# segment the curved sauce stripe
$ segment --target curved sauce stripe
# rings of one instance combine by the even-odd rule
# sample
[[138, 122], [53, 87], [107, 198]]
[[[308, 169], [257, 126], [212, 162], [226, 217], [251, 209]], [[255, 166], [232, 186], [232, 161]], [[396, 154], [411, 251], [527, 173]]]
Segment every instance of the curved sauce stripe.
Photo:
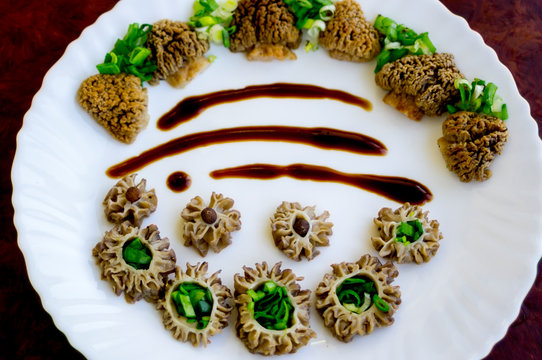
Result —
[[109, 177], [118, 178], [124, 176], [144, 167], [151, 163], [164, 158], [175, 155], [200, 147], [216, 144], [241, 141], [275, 141], [299, 143], [330, 150], [338, 150], [367, 155], [385, 155], [387, 151], [386, 147], [379, 141], [366, 135], [329, 128], [310, 128], [279, 126], [250, 126], [246, 127], [229, 128], [191, 134], [175, 139], [145, 151], [139, 155], [126, 160], [109, 168], [106, 173]]
[[248, 86], [242, 89], [224, 90], [206, 94], [188, 97], [179, 102], [175, 107], [161, 117], [157, 123], [157, 127], [162, 130], [169, 130], [177, 126], [194, 118], [208, 108], [215, 105], [261, 97], [284, 98], [323, 99], [331, 99], [352, 105], [360, 107], [368, 111], [372, 110], [372, 103], [366, 99], [340, 90], [328, 89], [314, 85], [280, 83]]
[[349, 185], [375, 193], [400, 203], [404, 203], [408, 202], [412, 204], [420, 205], [432, 200], [433, 196], [430, 190], [424, 185], [416, 181], [407, 178], [366, 174], [353, 174], [340, 172], [330, 168], [321, 166], [302, 164], [295, 164], [284, 166], [265, 164], [250, 164], [237, 167], [227, 168], [213, 171], [209, 174], [213, 179], [236, 178], [241, 178], [265, 180], [274, 179], [285, 176], [300, 180], [310, 180], [324, 182], [335, 182]]

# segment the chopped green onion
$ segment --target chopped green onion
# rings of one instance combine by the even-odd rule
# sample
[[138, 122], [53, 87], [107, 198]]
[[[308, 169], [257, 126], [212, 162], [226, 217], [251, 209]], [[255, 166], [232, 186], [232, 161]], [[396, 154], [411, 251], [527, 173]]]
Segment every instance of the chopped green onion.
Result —
[[195, 283], [186, 282], [179, 285], [171, 294], [171, 299], [177, 310], [179, 316], [184, 317], [188, 323], [196, 323], [197, 329], [204, 329], [209, 323], [213, 305], [213, 300], [209, 289]]
[[479, 79], [475, 79], [471, 82], [465, 79], [458, 78], [454, 82], [454, 87], [459, 90], [460, 96], [460, 101], [454, 104], [448, 104], [447, 109], [450, 114], [454, 114], [456, 112], [461, 110], [478, 113], [483, 113], [504, 120], [508, 118], [507, 108], [502, 99], [497, 93], [498, 87], [493, 83], [487, 83], [483, 80]]
[[373, 297], [373, 301], [376, 307], [381, 311], [386, 313], [390, 310], [388, 303], [386, 302], [376, 294], [374, 294]]
[[305, 48], [306, 52], [314, 51], [318, 49], [318, 40], [320, 32], [325, 30], [325, 21], [331, 20], [334, 15], [336, 9], [332, 0], [283, 0], [289, 9], [294, 15], [297, 20], [295, 25], [299, 29], [306, 30], [308, 39]]
[[341, 304], [348, 310], [359, 314], [367, 310], [372, 304], [373, 295], [377, 294], [377, 290], [374, 281], [373, 281], [367, 277], [361, 276], [355, 276], [346, 279], [337, 287], [336, 294]]
[[139, 237], [136, 238], [126, 243], [123, 250], [123, 258], [127, 264], [131, 266], [136, 269], [148, 269], [150, 264], [152, 260], [152, 254], [150, 250], [142, 243]]
[[212, 63], [216, 60], [217, 56], [215, 55], [212, 55], [208, 56], [208, 60], [211, 64]]
[[377, 64], [375, 69], [375, 73], [379, 72], [385, 64], [395, 61], [407, 55], [429, 55], [435, 53], [436, 49], [431, 41], [427, 32], [418, 35], [418, 34], [408, 27], [399, 24], [390, 18], [378, 15], [374, 23], [374, 27], [383, 35], [381, 42], [383, 50], [377, 57]]
[[421, 238], [424, 232], [421, 222], [417, 219], [409, 221], [401, 222], [396, 228], [396, 232], [395, 242], [401, 243], [405, 245], [405, 246], [409, 245], [413, 243]]
[[212, 43], [221, 44], [228, 48], [230, 45], [230, 35], [236, 30], [235, 26], [229, 27], [233, 18], [233, 12], [237, 7], [237, 0], [229, 0], [218, 3], [214, 0], [195, 0], [193, 7], [194, 13], [188, 24], [195, 29], [200, 39], [210, 40]]
[[289, 328], [293, 323], [293, 316], [294, 308], [291, 302], [286, 288], [278, 285], [272, 281], [266, 281], [255, 289], [248, 289], [247, 294], [251, 296], [252, 301], [247, 304], [247, 309], [253, 313], [255, 318], [259, 324], [268, 329], [275, 330], [283, 330]]

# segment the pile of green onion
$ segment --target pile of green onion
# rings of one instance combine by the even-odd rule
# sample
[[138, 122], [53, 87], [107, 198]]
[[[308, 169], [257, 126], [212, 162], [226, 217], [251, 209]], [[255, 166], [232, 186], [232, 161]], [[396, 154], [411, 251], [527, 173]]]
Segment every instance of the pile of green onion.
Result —
[[508, 117], [507, 107], [503, 100], [496, 92], [498, 88], [494, 83], [487, 83], [483, 80], [475, 79], [472, 83], [465, 79], [458, 79], [454, 83], [455, 88], [460, 91], [461, 101], [454, 105], [447, 105], [448, 113], [453, 114], [458, 111], [468, 111], [478, 113], [483, 113], [506, 121]]
[[429, 55], [435, 53], [436, 49], [430, 40], [427, 31], [419, 35], [411, 29], [403, 25], [398, 24], [390, 18], [378, 15], [375, 21], [374, 26], [383, 36], [381, 53], [377, 57], [377, 65], [375, 69], [375, 73], [379, 72], [385, 64], [395, 61], [407, 55]]
[[214, 43], [219, 44], [223, 44], [226, 48], [230, 48], [230, 35], [236, 31], [236, 26], [230, 26], [233, 18], [233, 12], [237, 7], [237, 0], [226, 0], [219, 3], [215, 0], [195, 0], [193, 7], [194, 14], [187, 23], [196, 30], [200, 38], [209, 40]]
[[255, 290], [249, 289], [246, 293], [251, 296], [252, 301], [248, 303], [248, 308], [253, 314], [258, 323], [267, 329], [272, 330], [284, 330], [292, 326], [294, 308], [290, 300], [286, 287], [278, 286], [274, 281], [266, 281]]
[[157, 68], [155, 62], [149, 58], [151, 52], [145, 45], [147, 39], [147, 35], [152, 29], [152, 25], [134, 23], [128, 26], [128, 30], [123, 39], [118, 39], [115, 44], [113, 49], [107, 53], [103, 63], [96, 66], [100, 74], [113, 74], [126, 73], [134, 75], [140, 78], [142, 83], [151, 79], [153, 73]]
[[150, 250], [142, 243], [139, 237], [134, 238], [136, 239], [131, 240], [125, 244], [123, 251], [123, 258], [127, 264], [131, 266], [136, 269], [143, 269], [145, 270], [149, 268], [149, 265], [152, 260], [152, 254]]
[[307, 31], [308, 40], [305, 49], [306, 52], [318, 50], [318, 39], [320, 32], [325, 30], [326, 26], [325, 22], [330, 20], [333, 16], [335, 12], [335, 6], [332, 0], [284, 0], [289, 9], [296, 17], [296, 28]]
[[208, 325], [213, 306], [213, 299], [209, 289], [202, 286], [196, 283], [190, 282], [186, 282], [179, 285], [177, 289], [171, 293], [171, 298], [176, 307], [179, 316], [185, 317], [188, 323], [196, 323], [196, 329], [203, 329]]
[[421, 222], [417, 219], [409, 221], [402, 222], [397, 226], [396, 230], [396, 234], [395, 241], [401, 243], [402, 243], [406, 246], [416, 241], [423, 235], [424, 231]]
[[336, 294], [341, 304], [348, 310], [357, 314], [360, 314], [369, 309], [373, 303], [381, 312], [389, 312], [389, 306], [383, 299], [378, 296], [374, 282], [366, 277], [362, 276], [355, 276], [346, 279], [339, 285], [336, 291]]

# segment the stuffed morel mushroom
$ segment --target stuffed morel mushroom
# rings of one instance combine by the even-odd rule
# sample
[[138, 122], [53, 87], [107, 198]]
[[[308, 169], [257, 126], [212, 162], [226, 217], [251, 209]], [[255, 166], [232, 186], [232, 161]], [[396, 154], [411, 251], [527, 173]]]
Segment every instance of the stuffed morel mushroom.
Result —
[[378, 228], [380, 236], [371, 238], [372, 243], [375, 248], [383, 258], [395, 260], [400, 263], [416, 262], [418, 264], [429, 261], [437, 252], [439, 248], [439, 242], [442, 238], [442, 234], [439, 231], [439, 223], [435, 220], [429, 220], [427, 216], [429, 212], [424, 212], [420, 206], [405, 203], [399, 208], [395, 210], [388, 208], [383, 208], [379, 211], [378, 217], [373, 220]]
[[141, 179], [137, 184], [135, 180], [137, 174], [130, 174], [119, 180], [108, 192], [103, 202], [105, 215], [108, 221], [117, 224], [128, 221], [135, 226], [140, 226], [144, 218], [147, 217], [156, 210], [157, 204], [157, 198], [154, 189], [146, 190], [146, 179]]
[[169, 242], [167, 238], [161, 238], [156, 224], [142, 229], [135, 227], [129, 222], [123, 222], [106, 233], [103, 239], [93, 248], [92, 253], [101, 271], [101, 277], [109, 282], [113, 288], [115, 294], [119, 296], [124, 293], [125, 298], [129, 303], [133, 303], [143, 298], [149, 302], [156, 302], [165, 285], [167, 276], [174, 271], [176, 259], [174, 250], [169, 248]]
[[399, 286], [390, 286], [398, 275], [398, 271], [393, 264], [389, 262], [383, 265], [378, 258], [368, 255], [364, 255], [356, 262], [335, 264], [331, 265], [333, 271], [325, 275], [315, 291], [316, 301], [315, 305], [325, 324], [337, 339], [344, 342], [349, 342], [357, 335], [365, 335], [371, 333], [375, 327], [382, 327], [391, 325], [394, 321], [393, 316], [401, 302]]
[[283, 202], [276, 210], [271, 220], [271, 229], [275, 245], [289, 257], [294, 260], [300, 261], [303, 256], [310, 260], [319, 254], [316, 246], [329, 246], [329, 236], [332, 235], [332, 223], [326, 221], [329, 216], [327, 210], [317, 217], [315, 213], [315, 206], [302, 207], [299, 203]]
[[175, 279], [169, 281], [166, 287], [165, 295], [158, 304], [158, 310], [160, 311], [165, 328], [171, 331], [175, 338], [184, 342], [190, 341], [195, 347], [201, 345], [206, 346], [210, 341], [210, 337], [222, 332], [222, 329], [228, 326], [228, 318], [232, 308], [229, 302], [232, 297], [230, 290], [223, 285], [218, 275], [220, 271], [216, 272], [210, 276], [207, 276], [208, 264], [204, 262], [201, 264], [191, 265], [187, 263], [187, 269], [184, 273], [178, 266], [175, 271]]
[[280, 270], [281, 263], [276, 264], [269, 270], [267, 262], [256, 264], [255, 268], [244, 267], [244, 276], [238, 274], [234, 275], [235, 299], [238, 312], [236, 327], [237, 334], [250, 352], [265, 355], [275, 355], [295, 352], [301, 347], [307, 344], [310, 339], [316, 336], [309, 323], [310, 290], [301, 290], [297, 281], [301, 280], [290, 269]]
[[231, 232], [241, 229], [240, 212], [231, 208], [234, 206], [234, 200], [213, 192], [210, 200], [207, 205], [201, 197], [197, 196], [191, 200], [183, 210], [181, 214], [183, 230], [183, 238], [185, 246], [194, 246], [202, 256], [205, 256], [210, 249], [217, 253], [226, 247], [231, 244]]

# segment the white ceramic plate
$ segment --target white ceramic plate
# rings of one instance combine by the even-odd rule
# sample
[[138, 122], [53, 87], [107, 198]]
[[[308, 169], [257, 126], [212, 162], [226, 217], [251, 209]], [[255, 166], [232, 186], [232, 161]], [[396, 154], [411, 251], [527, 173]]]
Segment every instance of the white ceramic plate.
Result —
[[[372, 221], [380, 208], [400, 205], [386, 198], [348, 186], [283, 178], [271, 181], [245, 180], [212, 180], [208, 174], [215, 169], [257, 162], [284, 164], [299, 162], [329, 166], [341, 171], [403, 176], [419, 181], [430, 188], [435, 198], [425, 206], [431, 217], [439, 220], [444, 237], [437, 256], [424, 265], [398, 265], [402, 300], [394, 325], [344, 345], [332, 337], [313, 308], [311, 324], [319, 336], [289, 358], [329, 358], [339, 352], [347, 358], [358, 356], [376, 359], [423, 358], [478, 359], [488, 353], [517, 315], [521, 303], [533, 282], [542, 249], [542, 150], [527, 102], [521, 98], [511, 75], [477, 33], [470, 30], [466, 22], [448, 12], [439, 2], [433, 0], [399, 1], [362, 1], [363, 10], [371, 22], [379, 12], [419, 31], [428, 31], [440, 52], [453, 52], [464, 75], [494, 81], [508, 104], [510, 138], [503, 154], [492, 164], [493, 176], [488, 182], [463, 184], [446, 167], [436, 144], [443, 118], [426, 118], [418, 123], [407, 119], [380, 101], [385, 93], [374, 84], [374, 63], [356, 64], [332, 60], [325, 51], [307, 54], [299, 48], [297, 62], [247, 62], [243, 56], [213, 45], [209, 53], [217, 56], [216, 62], [183, 90], [174, 89], [165, 83], [149, 89], [151, 123], [129, 147], [114, 140], [77, 105], [74, 94], [82, 81], [96, 72], [95, 67], [132, 22], [151, 23], [160, 19], [188, 20], [192, 1], [168, 1], [124, 0], [81, 34], [47, 75], [23, 122], [13, 168], [15, 222], [31, 281], [57, 325], [86, 357], [95, 359], [138, 358], [253, 358], [236, 337], [232, 324], [205, 349], [177, 341], [164, 328], [153, 306], [142, 301], [132, 306], [113, 294], [108, 283], [102, 281], [90, 251], [111, 226], [105, 221], [101, 201], [115, 181], [104, 174], [111, 165], [175, 137], [194, 132], [243, 125], [270, 125], [327, 126], [366, 134], [382, 141], [390, 150], [385, 157], [365, 156], [286, 143], [245, 142], [206, 147], [160, 161], [138, 171], [157, 192], [159, 208], [144, 224], [156, 223], [177, 253], [179, 265], [207, 260], [211, 272], [221, 269], [223, 282], [231, 288], [234, 274], [260, 261], [279, 262], [305, 277], [301, 286], [314, 289], [332, 263], [357, 260], [364, 253], [376, 254], [368, 239], [375, 231]], [[330, 100], [259, 99], [214, 107], [192, 121], [165, 133], [154, 126], [160, 115], [189, 95], [279, 81], [312, 84], [341, 89], [370, 100], [375, 107], [371, 112]], [[243, 229], [234, 234], [233, 244], [218, 254], [210, 254], [204, 260], [191, 248], [184, 248], [179, 239], [178, 222], [181, 209], [196, 194], [208, 198], [213, 190], [235, 199], [235, 206], [242, 214]], [[269, 228], [269, 217], [282, 200], [317, 206], [317, 212], [328, 210], [335, 227], [330, 246], [311, 262], [291, 262], [273, 245]], [[190, 173], [194, 184], [185, 192], [176, 194], [166, 188], [166, 177], [176, 169]]]

